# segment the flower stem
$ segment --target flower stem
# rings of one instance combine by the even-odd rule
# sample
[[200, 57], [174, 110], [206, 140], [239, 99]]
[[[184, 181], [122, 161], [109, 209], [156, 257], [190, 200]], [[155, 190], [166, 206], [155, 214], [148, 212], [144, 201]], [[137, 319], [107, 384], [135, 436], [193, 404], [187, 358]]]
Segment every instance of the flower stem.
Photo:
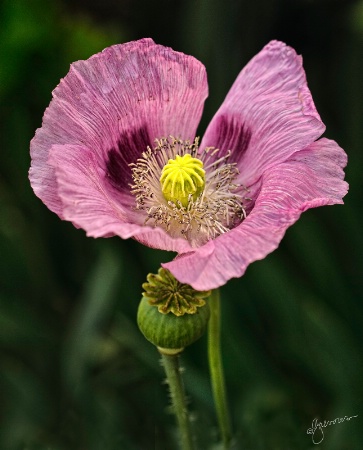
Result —
[[211, 313], [208, 328], [208, 354], [212, 389], [217, 415], [218, 422], [221, 436], [225, 450], [230, 449], [231, 435], [230, 417], [229, 415], [227, 403], [225, 383], [222, 363], [220, 338], [221, 326], [220, 295], [218, 289], [212, 291], [209, 302]]
[[159, 348], [161, 355], [162, 364], [165, 370], [167, 379], [169, 386], [173, 410], [176, 416], [177, 421], [181, 438], [181, 450], [193, 450], [194, 446], [193, 441], [185, 397], [184, 388], [181, 375], [181, 369], [179, 363], [179, 354], [170, 354]]

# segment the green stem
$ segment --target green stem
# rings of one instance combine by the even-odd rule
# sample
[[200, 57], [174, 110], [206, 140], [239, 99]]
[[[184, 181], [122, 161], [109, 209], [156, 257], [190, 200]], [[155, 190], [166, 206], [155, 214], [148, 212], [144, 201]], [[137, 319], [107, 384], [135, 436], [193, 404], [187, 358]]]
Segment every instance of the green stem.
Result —
[[193, 441], [185, 397], [184, 388], [181, 375], [181, 371], [179, 363], [179, 354], [169, 354], [162, 349], [158, 348], [161, 354], [162, 362], [166, 373], [167, 381], [168, 382], [171, 396], [173, 410], [176, 416], [181, 438], [181, 446], [182, 450], [193, 450], [194, 446]]
[[218, 289], [212, 291], [209, 302], [211, 313], [208, 328], [208, 353], [211, 381], [213, 394], [217, 415], [218, 422], [222, 440], [224, 445], [224, 449], [227, 450], [230, 448], [231, 436], [231, 431], [230, 420], [227, 403], [225, 383], [222, 363], [220, 338], [221, 328], [220, 294]]

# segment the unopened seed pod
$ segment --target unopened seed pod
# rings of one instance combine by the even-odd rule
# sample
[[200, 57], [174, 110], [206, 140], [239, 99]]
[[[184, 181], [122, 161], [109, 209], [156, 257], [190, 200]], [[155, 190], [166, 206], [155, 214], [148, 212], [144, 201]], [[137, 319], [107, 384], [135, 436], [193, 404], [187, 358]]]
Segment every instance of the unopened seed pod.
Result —
[[139, 305], [137, 317], [138, 325], [145, 338], [159, 348], [168, 349], [182, 349], [191, 344], [201, 337], [206, 329], [210, 314], [208, 302], [205, 298], [209, 296], [210, 292], [202, 292], [194, 290], [191, 286], [180, 283], [175, 279], [169, 271], [161, 268], [157, 274], [149, 274], [147, 278], [148, 282], [143, 284], [144, 292], [143, 297]]

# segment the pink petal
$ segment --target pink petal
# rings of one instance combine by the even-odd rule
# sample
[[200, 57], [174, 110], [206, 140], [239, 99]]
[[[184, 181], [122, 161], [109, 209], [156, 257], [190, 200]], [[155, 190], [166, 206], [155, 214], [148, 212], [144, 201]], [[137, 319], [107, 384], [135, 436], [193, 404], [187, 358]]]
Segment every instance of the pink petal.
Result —
[[64, 219], [70, 221], [77, 227], [86, 230], [88, 236], [95, 237], [108, 237], [117, 235], [125, 239], [133, 237], [149, 246], [168, 250], [181, 252], [190, 251], [191, 247], [185, 239], [173, 239], [160, 229], [153, 229], [143, 225], [143, 218], [138, 216], [128, 203], [128, 198], [113, 190], [106, 184], [104, 170], [99, 166], [96, 155], [90, 150], [85, 147], [65, 145], [56, 145], [51, 148], [49, 163], [54, 167], [57, 185], [57, 191], [62, 204], [62, 212]]
[[252, 262], [263, 258], [277, 248], [285, 233], [286, 229], [298, 219], [303, 211], [313, 207], [343, 203], [342, 199], [348, 190], [348, 184], [343, 180], [344, 176], [343, 168], [346, 164], [346, 154], [335, 142], [324, 138], [312, 144], [304, 150], [296, 153], [288, 160], [266, 171], [263, 175], [261, 182], [261, 189], [252, 211], [246, 219], [236, 228], [222, 235], [193, 252], [179, 257], [173, 261], [163, 265], [172, 272], [179, 281], [189, 284], [198, 290], [214, 289], [226, 283], [230, 278], [242, 276], [248, 265]]
[[134, 160], [145, 150], [147, 145], [153, 145], [155, 139], [171, 134], [184, 139], [193, 139], [199, 122], [208, 88], [204, 66], [194, 58], [156, 44], [149, 38], [111, 47], [85, 61], [79, 61], [72, 64], [69, 72], [53, 92], [53, 100], [44, 115], [42, 127], [38, 130], [31, 144], [32, 164], [29, 175], [32, 186], [35, 192], [51, 210], [63, 218], [63, 205], [58, 193], [54, 169], [49, 163], [48, 158], [51, 146], [64, 144], [88, 148], [97, 156], [98, 164], [104, 169], [108, 167], [109, 181], [121, 191], [125, 191], [130, 179], [129, 163]]
[[201, 143], [201, 147], [213, 146], [221, 150], [216, 158], [228, 150], [232, 150], [231, 161], [237, 162], [241, 175], [240, 182], [246, 186], [251, 185], [262, 175], [263, 171], [285, 160], [294, 152], [304, 149], [321, 135], [325, 128], [315, 108], [306, 80], [301, 57], [297, 55], [293, 49], [278, 41], [272, 41], [258, 54], [254, 57], [240, 73], [220, 108], [212, 120]]

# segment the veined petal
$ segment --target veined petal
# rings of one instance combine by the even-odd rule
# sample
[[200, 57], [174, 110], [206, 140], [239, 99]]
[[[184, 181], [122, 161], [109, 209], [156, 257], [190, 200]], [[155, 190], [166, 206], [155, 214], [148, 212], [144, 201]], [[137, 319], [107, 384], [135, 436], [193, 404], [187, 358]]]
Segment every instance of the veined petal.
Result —
[[264, 173], [261, 182], [261, 188], [253, 209], [246, 219], [236, 228], [222, 235], [193, 252], [179, 257], [173, 261], [163, 265], [181, 282], [189, 284], [195, 289], [202, 291], [219, 287], [226, 283], [230, 278], [242, 276], [249, 264], [254, 261], [262, 259], [268, 254], [277, 248], [286, 231], [300, 216], [303, 211], [315, 207], [343, 203], [343, 198], [348, 190], [348, 184], [343, 180], [344, 174], [343, 169], [346, 165], [347, 157], [343, 150], [333, 141], [324, 138], [313, 143], [305, 149], [292, 155], [288, 160], [269, 169]]
[[96, 155], [90, 150], [85, 147], [65, 145], [56, 145], [51, 147], [49, 161], [55, 172], [58, 196], [62, 204], [62, 214], [65, 220], [71, 221], [78, 228], [83, 228], [90, 237], [109, 237], [117, 235], [125, 239], [132, 237], [151, 247], [162, 248], [166, 250], [181, 252], [190, 251], [191, 247], [185, 239], [173, 239], [161, 229], [148, 227], [143, 225], [143, 218], [138, 216], [129, 203], [129, 197], [123, 195], [107, 184], [103, 167], [99, 166]]
[[63, 217], [63, 205], [58, 195], [54, 169], [48, 160], [49, 152], [52, 145], [86, 146], [97, 157], [98, 165], [106, 170], [109, 181], [121, 191], [126, 191], [131, 180], [131, 173], [128, 164], [136, 160], [148, 145], [153, 145], [155, 139], [168, 135], [181, 136], [185, 139], [193, 139], [199, 122], [208, 89], [204, 66], [194, 58], [156, 44], [150, 38], [111, 47], [85, 61], [79, 61], [72, 64], [69, 72], [53, 92], [53, 100], [44, 115], [42, 127], [38, 130], [31, 144], [32, 164], [29, 175], [32, 186], [35, 192], [52, 211]]
[[246, 186], [252, 184], [262, 175], [263, 171], [284, 161], [295, 152], [304, 149], [321, 135], [325, 128], [316, 110], [307, 84], [301, 56], [297, 55], [293, 49], [278, 41], [272, 41], [258, 54], [254, 57], [240, 73], [220, 108], [212, 120], [201, 143], [201, 148], [212, 146], [221, 149], [216, 158], [228, 150], [232, 150], [231, 161], [237, 162], [240, 172], [240, 182]]

